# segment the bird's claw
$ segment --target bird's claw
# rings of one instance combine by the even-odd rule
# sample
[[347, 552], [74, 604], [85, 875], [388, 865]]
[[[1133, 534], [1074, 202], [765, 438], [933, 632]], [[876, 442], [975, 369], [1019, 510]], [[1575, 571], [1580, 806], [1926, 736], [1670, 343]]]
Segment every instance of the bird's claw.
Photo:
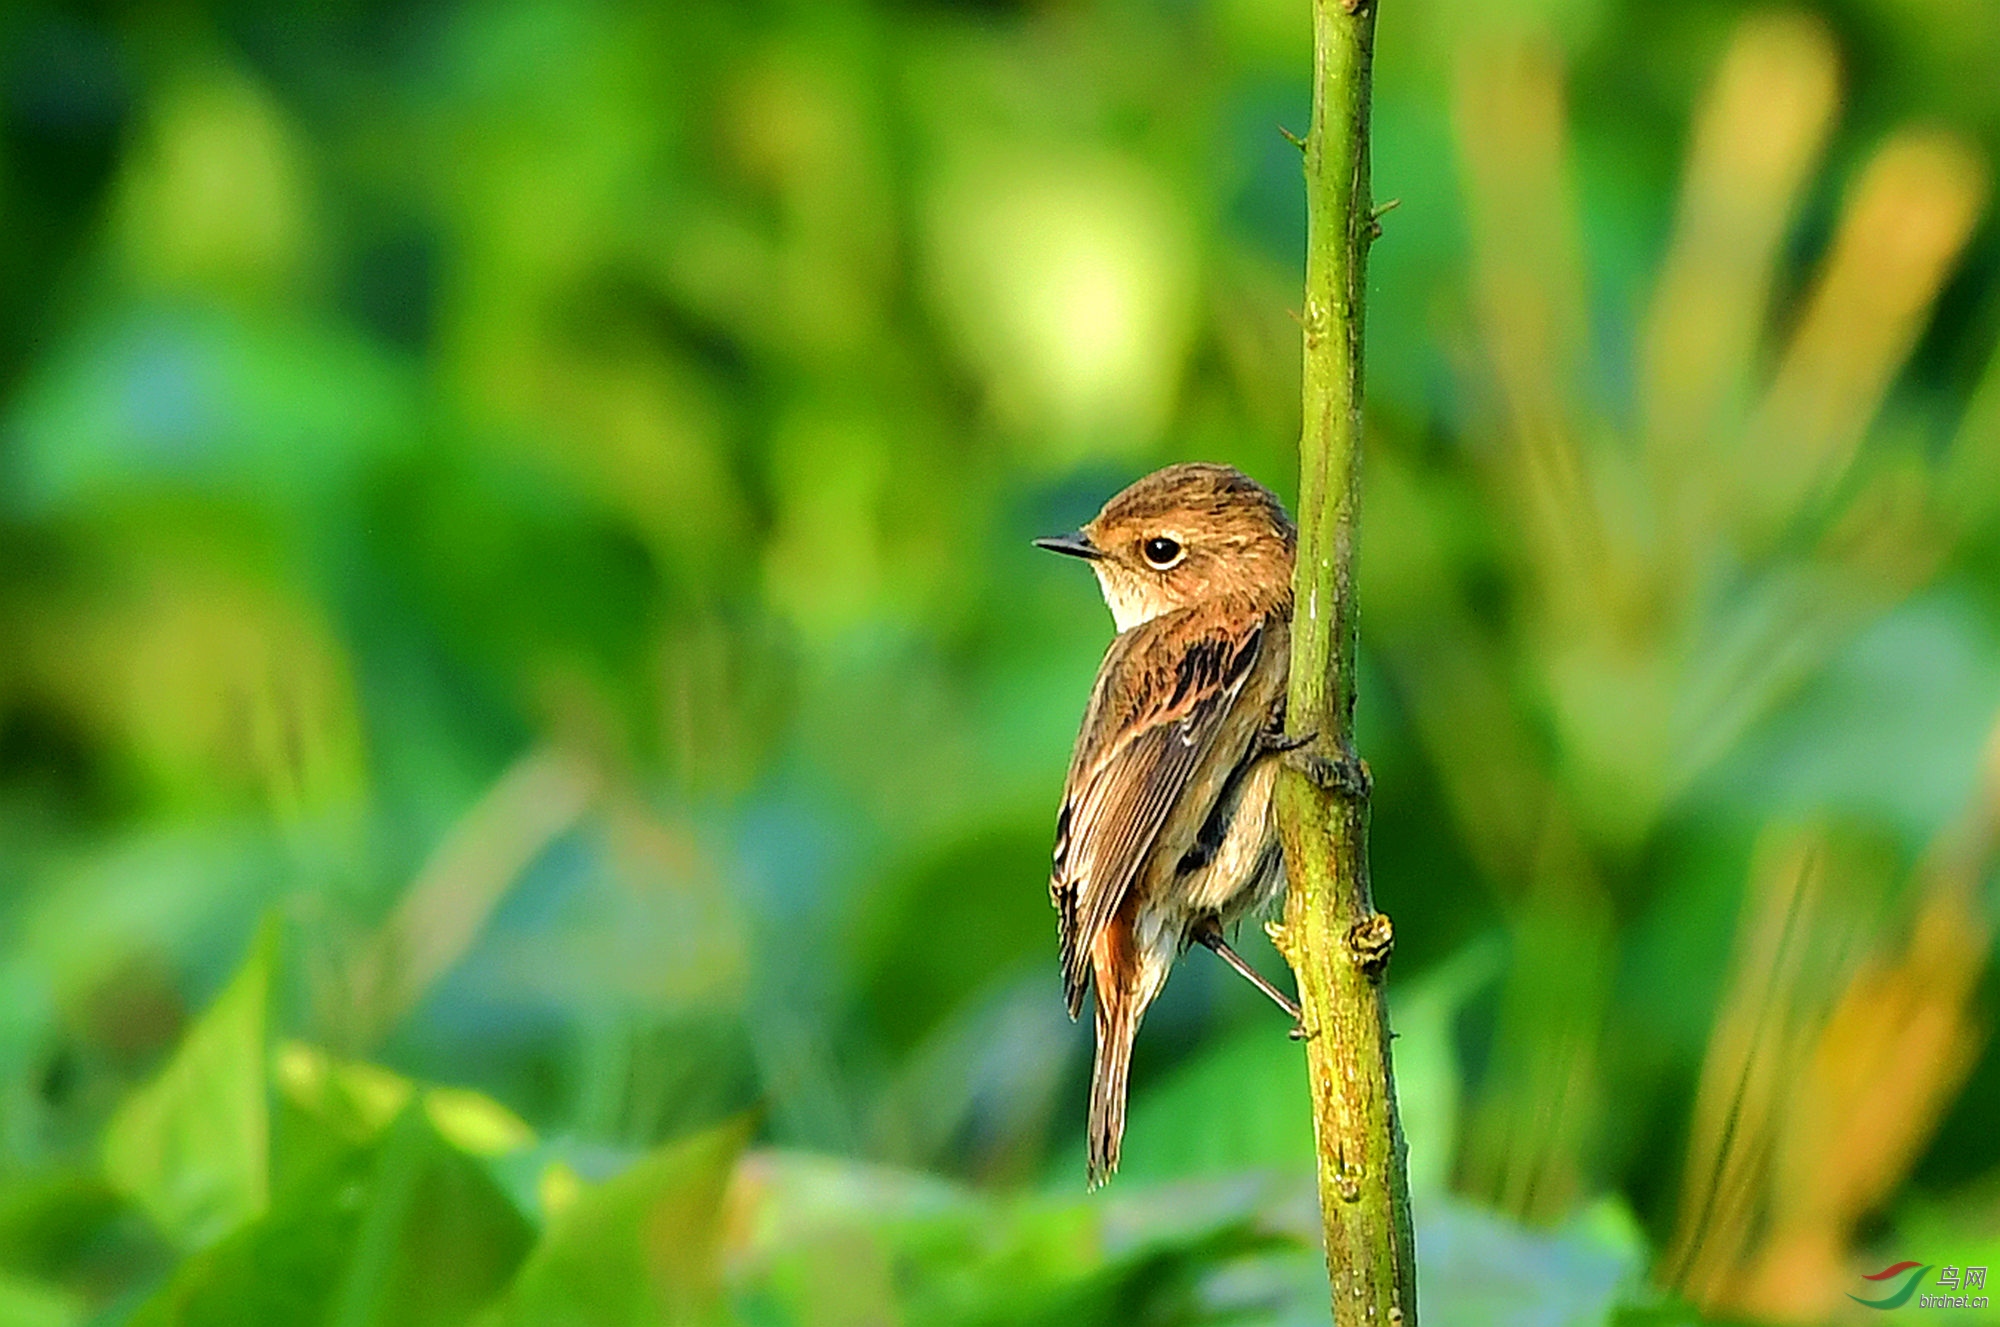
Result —
[[1372, 776], [1366, 761], [1350, 753], [1329, 757], [1310, 750], [1300, 748], [1286, 751], [1283, 758], [1286, 765], [1302, 774], [1319, 788], [1356, 800], [1366, 800], [1372, 795]]
[[1314, 732], [1292, 735], [1287, 735], [1280, 729], [1274, 729], [1264, 733], [1261, 740], [1263, 748], [1267, 753], [1282, 754], [1292, 753], [1308, 746], [1316, 740], [1318, 735]]

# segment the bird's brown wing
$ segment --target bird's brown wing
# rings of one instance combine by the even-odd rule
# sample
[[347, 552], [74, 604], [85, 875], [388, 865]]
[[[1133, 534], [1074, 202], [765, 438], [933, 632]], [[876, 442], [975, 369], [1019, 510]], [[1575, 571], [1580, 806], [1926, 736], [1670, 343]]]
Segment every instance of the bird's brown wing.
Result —
[[1260, 616], [1197, 608], [1144, 623], [1120, 635], [1105, 655], [1083, 723], [1064, 792], [1050, 887], [1059, 914], [1065, 992], [1072, 1018], [1080, 1014], [1093, 944], [1132, 886], [1174, 808], [1226, 729], [1242, 730], [1234, 744], [1254, 739], [1256, 728], [1226, 722], [1255, 669], [1269, 632]]

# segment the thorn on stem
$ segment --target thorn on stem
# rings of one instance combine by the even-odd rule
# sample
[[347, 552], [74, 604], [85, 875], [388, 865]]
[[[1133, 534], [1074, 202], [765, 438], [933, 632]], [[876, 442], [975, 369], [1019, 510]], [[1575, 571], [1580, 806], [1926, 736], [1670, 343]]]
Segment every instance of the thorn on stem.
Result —
[[1278, 124], [1278, 131], [1286, 140], [1303, 153], [1307, 148], [1307, 140], [1290, 130], [1282, 124]]
[[1379, 221], [1382, 216], [1400, 206], [1401, 198], [1389, 200], [1378, 206], [1371, 208], [1362, 229], [1364, 238], [1370, 243], [1382, 237], [1383, 229]]

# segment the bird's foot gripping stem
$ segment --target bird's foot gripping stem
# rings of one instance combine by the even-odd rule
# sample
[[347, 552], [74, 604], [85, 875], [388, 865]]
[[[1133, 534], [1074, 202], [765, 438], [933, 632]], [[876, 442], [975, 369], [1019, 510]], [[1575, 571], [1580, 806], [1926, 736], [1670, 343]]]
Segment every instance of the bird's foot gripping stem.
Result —
[[1330, 757], [1310, 748], [1311, 737], [1283, 749], [1283, 760], [1286, 765], [1302, 774], [1317, 787], [1355, 801], [1365, 801], [1372, 795], [1372, 776], [1366, 761], [1348, 751]]

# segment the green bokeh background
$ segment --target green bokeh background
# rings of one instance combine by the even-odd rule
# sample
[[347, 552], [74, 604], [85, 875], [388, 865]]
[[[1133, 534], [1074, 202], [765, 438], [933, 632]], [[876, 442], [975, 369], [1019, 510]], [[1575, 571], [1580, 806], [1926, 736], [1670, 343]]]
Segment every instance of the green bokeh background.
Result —
[[[1081, 1192], [1086, 1026], [1062, 1016], [1045, 858], [1070, 739], [1110, 623], [1086, 575], [1029, 547], [1160, 463], [1223, 459], [1294, 496], [1303, 207], [1293, 130], [1309, 116], [1307, 0], [1166, 0], [40, 4], [0, 11], [0, 1324], [1297, 1323], [1325, 1321], [1301, 1055], [1263, 999], [1200, 952], [1183, 962], [1139, 1039], [1125, 1171], [1104, 1195]], [[1390, 982], [1428, 1321], [1447, 1325], [1677, 1322], [1771, 1315], [1819, 1321], [1889, 1261], [2000, 1263], [2000, 1055], [1991, 1050], [1982, 758], [2000, 703], [2000, 254], [1983, 178], [2000, 155], [2000, 10], [1986, 0], [1832, 0], [1778, 20], [1721, 0], [1386, 0], [1379, 26], [1375, 194], [1396, 200], [1370, 268], [1361, 744], [1375, 771], [1375, 889], [1399, 939]], [[1959, 1017], [1955, 1039], [1891, 1017], [1881, 1072], [1826, 1080], [1860, 1134], [1772, 1114], [1809, 1160], [1723, 1181], [1780, 1230], [1821, 1167], [1882, 1151], [1812, 1270], [1704, 1296], [1671, 1270], [1703, 1090], [1773, 868], [1799, 842], [1827, 862], [1791, 1042], [1761, 1043], [1748, 1062], [1789, 1081], [1869, 963], [1917, 955], [1886, 988]], [[1840, 106], [1796, 186], [1728, 404], [1664, 461], [1646, 462], [1648, 330], [1704, 92], [1744, 32], [1779, 32], [1758, 96], [1832, 52]], [[1919, 232], [1964, 209], [1930, 279], [1866, 254], [1824, 378], [1756, 411], [1845, 236]], [[1955, 986], [1914, 945], [1932, 864], [1964, 857]], [[1879, 153], [1912, 132], [1932, 154], [1884, 187], [1889, 221], [1842, 229]], [[1732, 124], [1754, 145], [1784, 116], [1755, 106]], [[1886, 1082], [1936, 1088], [1866, 1115]]]

